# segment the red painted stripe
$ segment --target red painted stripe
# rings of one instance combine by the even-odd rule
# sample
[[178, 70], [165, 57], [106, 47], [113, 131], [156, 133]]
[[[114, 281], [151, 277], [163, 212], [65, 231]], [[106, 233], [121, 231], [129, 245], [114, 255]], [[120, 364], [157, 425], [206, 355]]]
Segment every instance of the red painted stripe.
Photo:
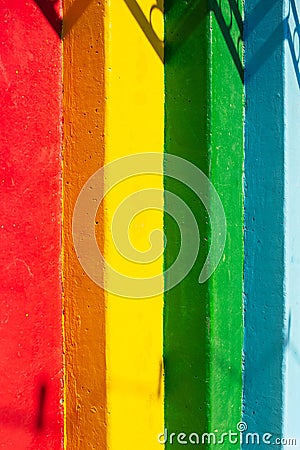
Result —
[[1, 195], [0, 206], [0, 299], [0, 449], [15, 449], [54, 450], [62, 448], [63, 434], [63, 420], [60, 402], [62, 395], [62, 352], [60, 256], [61, 252], [61, 43], [55, 31], [34, 0], [0, 0], [0, 101], [1, 105], [0, 174]]

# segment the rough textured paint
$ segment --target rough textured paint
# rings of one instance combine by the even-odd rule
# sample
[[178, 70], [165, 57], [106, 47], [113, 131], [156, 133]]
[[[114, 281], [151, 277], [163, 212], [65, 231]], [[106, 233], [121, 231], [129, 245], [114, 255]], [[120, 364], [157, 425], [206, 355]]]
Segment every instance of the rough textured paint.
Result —
[[[165, 426], [168, 430], [169, 436], [166, 448], [182, 448], [175, 439], [170, 445], [170, 433], [201, 433], [216, 430], [220, 433], [235, 429], [241, 417], [242, 311], [242, 175], [243, 153], [243, 88], [240, 69], [242, 56], [238, 40], [240, 33], [235, 17], [231, 34], [228, 25], [229, 7], [224, 11], [217, 2], [188, 2], [179, 0], [165, 2], [165, 94], [165, 152], [179, 155], [191, 161], [210, 177], [218, 191], [223, 203], [227, 220], [227, 242], [222, 261], [211, 279], [201, 286], [197, 281], [208, 249], [209, 227], [207, 215], [203, 207], [187, 188], [168, 178], [165, 179], [165, 189], [175, 192], [190, 206], [197, 220], [201, 235], [201, 244], [198, 260], [189, 275], [173, 290], [165, 294], [164, 321], [165, 399]], [[177, 254], [180, 244], [180, 238], [174, 222], [166, 213], [164, 220], [168, 244], [165, 255], [165, 267], [169, 266]], [[238, 10], [237, 19], [243, 14], [240, 4]], [[228, 448], [228, 443], [224, 443], [220, 448]], [[195, 447], [191, 442], [186, 447]]]
[[[244, 287], [245, 305], [244, 382], [243, 417], [248, 426], [249, 431], [261, 433], [270, 432], [275, 436], [282, 435], [283, 396], [283, 358], [285, 334], [284, 323], [284, 150], [284, 77], [283, 73], [284, 45], [283, 2], [271, 0], [263, 2], [256, 0], [248, 0], [245, 5], [245, 88], [246, 96], [245, 129], [245, 254]], [[268, 445], [261, 442], [260, 447]]]
[[[210, 100], [211, 164], [210, 177], [221, 198], [225, 212], [227, 224], [227, 241], [221, 264], [211, 279], [210, 294], [210, 431], [218, 429], [220, 433], [230, 430], [236, 431], [242, 415], [242, 367], [243, 321], [242, 287], [243, 277], [243, 177], [242, 173], [244, 153], [243, 138], [244, 101], [243, 72], [241, 68], [243, 64], [242, 20], [243, 14], [242, 0], [238, 0], [236, 9], [229, 6], [231, 2], [211, 2], [213, 9], [211, 13], [211, 89]], [[221, 448], [227, 449], [229, 444], [225, 441]]]
[[[106, 449], [106, 379], [105, 356], [105, 312], [104, 293], [86, 274], [79, 264], [73, 247], [72, 234], [72, 219], [74, 206], [78, 195], [85, 182], [104, 162], [104, 113], [105, 103], [104, 80], [104, 42], [103, 25], [104, 7], [103, 3], [86, 0], [81, 2], [80, 14], [75, 14], [72, 1], [64, 2], [64, 21], [63, 28], [65, 35], [63, 46], [64, 108], [63, 191], [63, 211], [64, 215], [63, 234], [64, 249], [63, 268], [64, 292], [64, 308], [66, 387], [66, 405], [65, 409], [66, 429], [66, 448], [71, 450], [87, 448]], [[103, 244], [103, 217], [95, 225], [100, 248]], [[103, 213], [100, 206], [99, 214]]]
[[[285, 222], [286, 226], [285, 239], [286, 250], [285, 257], [286, 297], [286, 329], [285, 344], [286, 360], [285, 405], [284, 428], [284, 438], [296, 438], [299, 446], [300, 441], [299, 418], [300, 392], [299, 388], [300, 370], [300, 353], [299, 349], [300, 335], [300, 328], [298, 323], [300, 315], [299, 290], [300, 266], [300, 242], [299, 238], [300, 220], [299, 208], [300, 188], [299, 178], [300, 158], [299, 146], [300, 140], [300, 70], [298, 57], [299, 51], [299, 37], [300, 7], [299, 2], [292, 0], [285, 0], [285, 7], [285, 108], [285, 165], [286, 169], [285, 176]], [[287, 446], [284, 448], [295, 448], [295, 446]]]
[[[208, 175], [209, 163], [207, 152], [209, 146], [208, 109], [207, 99], [209, 90], [208, 41], [209, 32], [208, 11], [206, 2], [196, 2], [195, 8], [183, 1], [165, 1], [165, 152], [186, 158]], [[177, 287], [165, 293], [164, 320], [165, 409], [165, 426], [169, 434], [182, 432], [187, 433], [208, 431], [208, 358], [209, 296], [207, 283], [203, 285], [198, 284], [198, 278], [207, 250], [207, 240], [202, 239], [199, 258], [191, 272]], [[188, 204], [196, 216], [201, 235], [207, 237], [208, 233], [204, 209], [184, 185], [167, 178], [163, 181], [167, 190], [174, 192]], [[167, 247], [165, 253], [165, 269], [171, 265], [180, 248], [180, 235], [175, 221], [165, 214], [164, 219], [164, 227], [167, 240]], [[176, 441], [171, 445], [168, 441], [165, 448], [182, 448]], [[164, 208], [168, 209], [168, 204], [166, 199]]]
[[[108, 446], [111, 450], [162, 449], [156, 438], [163, 430], [162, 309], [162, 295], [148, 299], [123, 298], [107, 293], [107, 304], [106, 342], [107, 362]], [[148, 38], [142, 25], [132, 13], [136, 2], [115, 0], [107, 3], [106, 16], [106, 86], [107, 92], [106, 133], [106, 163], [129, 154], [144, 152], [159, 152], [162, 169], [163, 136], [163, 64]], [[149, 248], [149, 235], [154, 229], [162, 230], [163, 187], [162, 177], [143, 175], [123, 182], [109, 193], [105, 200], [105, 255], [108, 262], [120, 272], [130, 277], [147, 277], [162, 274], [162, 255], [151, 264], [142, 264], [130, 262], [130, 258], [122, 257], [116, 250], [112, 239], [110, 226], [116, 209], [123, 200], [130, 202], [130, 194], [150, 187], [159, 189], [161, 193], [157, 206], [161, 211], [148, 210], [136, 216], [128, 228], [133, 247], [143, 252]], [[149, 16], [152, 1], [140, 0], [138, 4], [147, 19]], [[155, 33], [160, 33], [162, 14], [156, 10]], [[146, 206], [142, 191], [137, 203], [141, 209]], [[124, 218], [119, 225], [123, 229], [129, 225]], [[159, 246], [160, 254], [164, 249], [161, 241]]]
[[33, 1], [0, 0], [0, 40], [1, 50], [0, 69], [1, 123], [0, 157], [1, 183], [0, 229], [1, 239], [0, 264], [1, 309], [0, 317], [0, 364], [1, 368], [0, 433], [0, 445], [1, 449], [36, 450], [60, 450], [63, 444], [62, 384], [61, 279], [60, 275], [61, 231], [61, 44], [56, 34]]

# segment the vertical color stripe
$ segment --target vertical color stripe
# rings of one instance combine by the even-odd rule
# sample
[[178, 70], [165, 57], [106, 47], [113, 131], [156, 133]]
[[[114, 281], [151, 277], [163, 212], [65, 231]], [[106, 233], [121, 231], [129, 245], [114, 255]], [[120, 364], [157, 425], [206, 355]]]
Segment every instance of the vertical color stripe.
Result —
[[[64, 216], [63, 233], [64, 251], [63, 260], [64, 304], [66, 405], [65, 409], [66, 429], [66, 448], [70, 450], [88, 448], [106, 449], [106, 379], [105, 356], [105, 315], [104, 292], [89, 278], [80, 265], [74, 250], [72, 236], [72, 219], [74, 207], [78, 194], [89, 177], [104, 164], [104, 106], [105, 102], [104, 81], [104, 29], [103, 24], [104, 4], [99, 2], [81, 1], [81, 10], [75, 10], [75, 3], [68, 0], [64, 4], [65, 11], [63, 52], [64, 70], [64, 149], [63, 210]], [[103, 221], [94, 225], [100, 247], [103, 247]]]
[[[212, 1], [211, 24], [211, 51], [210, 62], [211, 68], [210, 119], [211, 147], [211, 166], [210, 177], [221, 198], [227, 220], [227, 240], [221, 264], [211, 279], [210, 298], [210, 429], [225, 433], [231, 430], [237, 433], [237, 424], [241, 421], [242, 411], [242, 357], [243, 335], [243, 303], [242, 299], [243, 273], [243, 163], [244, 156], [243, 145], [243, 124], [244, 120], [243, 107], [243, 32], [242, 23], [243, 11], [243, 0], [220, 2]], [[220, 448], [228, 448], [229, 444], [225, 442]]]
[[[208, 249], [207, 240], [208, 230], [205, 211], [203, 207], [191, 191], [182, 184], [166, 177], [164, 181], [165, 190], [173, 192], [191, 208], [199, 226], [201, 236], [207, 239], [201, 239], [199, 257], [189, 275], [177, 286], [165, 294], [164, 315], [164, 354], [165, 376], [165, 428], [171, 433], [200, 433], [208, 430], [208, 366], [209, 300], [208, 283], [198, 284], [198, 278]], [[183, 0], [166, 0], [165, 5], [165, 152], [186, 158], [202, 170], [205, 174], [209, 174], [209, 159], [207, 154], [209, 146], [208, 111], [209, 70], [208, 59], [208, 38], [209, 28], [207, 2], [187, 2]], [[167, 240], [167, 247], [165, 253], [165, 270], [172, 265], [180, 248], [180, 233], [175, 221], [166, 213], [164, 219], [164, 227]], [[166, 449], [178, 449], [182, 446], [175, 440], [172, 445], [169, 438]], [[165, 198], [165, 210], [169, 209], [168, 200]], [[193, 236], [190, 243], [193, 245]]]
[[[299, 59], [300, 7], [299, 2], [292, 0], [285, 0], [285, 7], [285, 128], [285, 196], [286, 200], [285, 209], [286, 217], [285, 221], [286, 227], [285, 239], [286, 251], [285, 269], [287, 302], [286, 309], [286, 324], [287, 328], [285, 339], [286, 365], [285, 401], [284, 438], [297, 438], [298, 447], [300, 442], [299, 416], [300, 394], [299, 386], [300, 372], [300, 353], [299, 349], [300, 335], [300, 328], [298, 323], [300, 315], [300, 293], [299, 289], [300, 269], [300, 241], [299, 237], [300, 223], [299, 201], [300, 193], [299, 173], [300, 169], [300, 154], [299, 150], [300, 138], [300, 74]], [[295, 448], [295, 446], [287, 446], [284, 448]]]
[[[63, 444], [62, 389], [61, 279], [60, 275], [61, 231], [61, 43], [56, 33], [33, 1], [0, 0], [0, 35], [1, 49], [0, 72], [1, 102], [1, 130], [0, 151], [1, 189], [0, 228], [1, 240], [0, 263], [1, 306], [0, 333], [1, 397], [0, 404], [0, 448], [25, 450], [61, 449]], [[58, 14], [60, 6], [57, 2]]]
[[[283, 2], [270, 0], [262, 2], [255, 0], [248, 0], [245, 5], [245, 80], [246, 102], [245, 135], [245, 252], [244, 287], [245, 302], [244, 385], [244, 420], [248, 425], [249, 432], [272, 433], [275, 437], [282, 434], [283, 394], [283, 357], [285, 333], [284, 326], [284, 150], [284, 101]], [[261, 443], [261, 447], [268, 445]]]
[[[173, 191], [184, 200], [192, 210], [197, 221], [201, 236], [199, 257], [189, 275], [175, 288], [165, 294], [164, 328], [165, 386], [165, 421], [169, 436], [166, 448], [182, 448], [175, 438], [170, 444], [170, 433], [203, 433], [216, 430], [220, 433], [235, 429], [241, 417], [242, 385], [241, 367], [242, 361], [242, 264], [243, 252], [242, 231], [243, 227], [242, 208], [243, 122], [242, 48], [241, 39], [242, 6], [238, 4], [232, 9], [216, 2], [187, 2], [179, 0], [165, 2], [165, 90], [166, 94], [165, 111], [165, 151], [186, 158], [202, 170], [213, 182], [222, 200], [227, 220], [227, 241], [222, 261], [211, 279], [202, 285], [197, 282], [208, 249], [209, 227], [207, 214], [189, 189], [166, 177], [164, 189]], [[169, 266], [177, 255], [180, 245], [180, 236], [173, 220], [165, 213], [165, 230], [168, 240], [165, 256], [165, 267]], [[195, 443], [188, 442], [186, 448], [193, 447]], [[229, 24], [231, 16], [232, 22], [231, 31]], [[190, 235], [190, 246], [194, 245]]]
[[[157, 441], [157, 436], [163, 429], [162, 330], [162, 295], [147, 299], [125, 299], [108, 292], [107, 297], [106, 349], [107, 353], [108, 413], [108, 447], [112, 450], [132, 450], [144, 448], [148, 450], [162, 448]], [[163, 137], [163, 64], [148, 38], [144, 22], [148, 20], [152, 3], [146, 0], [130, 1], [110, 0], [106, 8], [106, 84], [107, 90], [106, 127], [106, 163], [118, 158], [131, 154], [145, 152], [159, 152], [162, 167]], [[149, 265], [134, 263], [119, 254], [112, 240], [111, 229], [112, 220], [117, 207], [125, 200], [131, 206], [130, 194], [150, 188], [158, 188], [160, 192], [157, 207], [160, 211], [148, 210], [135, 217], [129, 227], [129, 233], [133, 247], [140, 251], [149, 250], [149, 236], [152, 230], [162, 230], [162, 220], [163, 196], [162, 176], [143, 175], [135, 177], [123, 182], [108, 194], [105, 201], [105, 253], [107, 261], [118, 271], [130, 277], [148, 277], [162, 273], [162, 255]], [[153, 13], [153, 27], [157, 27], [154, 33], [161, 35], [162, 14], [157, 8]], [[140, 210], [146, 205], [142, 192], [136, 201]], [[127, 229], [128, 224], [124, 217], [118, 225], [123, 229]], [[162, 240], [159, 245], [162, 254], [163, 246]], [[135, 17], [133, 11], [141, 11]], [[124, 161], [124, 169], [128, 162]], [[138, 294], [143, 295], [143, 289]], [[107, 182], [110, 176], [108, 171]]]

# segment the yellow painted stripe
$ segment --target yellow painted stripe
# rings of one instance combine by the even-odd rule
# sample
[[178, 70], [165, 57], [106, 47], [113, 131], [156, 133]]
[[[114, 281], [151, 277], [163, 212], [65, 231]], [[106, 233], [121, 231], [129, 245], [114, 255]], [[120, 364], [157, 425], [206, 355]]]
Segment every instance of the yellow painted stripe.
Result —
[[[162, 449], [156, 437], [163, 429], [163, 385], [162, 356], [163, 346], [162, 339], [163, 295], [141, 300], [121, 297], [108, 292], [106, 307], [106, 343], [108, 430], [107, 435], [109, 450]], [[156, 152], [161, 155], [161, 168], [163, 159], [164, 121], [164, 88], [163, 65], [155, 49], [136, 19], [142, 17], [140, 13], [135, 18], [129, 5], [136, 11], [142, 11], [147, 21], [153, 1], [147, 0], [130, 1], [112, 0], [106, 5], [105, 22], [106, 57], [105, 62], [106, 94], [107, 98], [105, 128], [106, 142], [105, 163], [130, 154], [145, 152]], [[105, 225], [105, 259], [118, 271], [130, 277], [142, 277], [146, 270], [148, 276], [160, 275], [163, 284], [162, 271], [163, 264], [162, 255], [147, 265], [132, 262], [118, 252], [112, 239], [111, 224], [117, 207], [125, 200], [130, 202], [129, 197], [132, 193], [149, 188], [158, 188], [160, 192], [156, 211], [152, 209], [139, 213], [129, 225], [129, 235], [133, 245], [137, 250], [146, 251], [149, 247], [149, 235], [153, 229], [163, 230], [163, 177], [155, 175], [134, 176], [122, 182], [107, 195], [105, 201], [106, 220]], [[163, 16], [157, 8], [153, 13], [153, 28], [157, 27], [154, 33], [162, 35]], [[135, 199], [140, 209], [145, 206], [142, 193], [140, 199]], [[128, 227], [125, 219], [117, 227]], [[159, 251], [163, 253], [163, 242], [161, 238]], [[105, 180], [109, 182], [110, 172]], [[110, 289], [110, 280], [106, 280]]]
[[[75, 203], [80, 191], [87, 180], [104, 163], [104, 107], [105, 103], [104, 80], [104, 5], [96, 0], [64, 0], [64, 26], [63, 59], [64, 107], [63, 190], [63, 249], [64, 323], [65, 349], [65, 448], [71, 450], [93, 449], [106, 450], [106, 412], [105, 325], [105, 305], [104, 292], [88, 276], [80, 265], [74, 250], [72, 235], [72, 220]], [[103, 247], [103, 228], [100, 223], [96, 228], [99, 245]]]

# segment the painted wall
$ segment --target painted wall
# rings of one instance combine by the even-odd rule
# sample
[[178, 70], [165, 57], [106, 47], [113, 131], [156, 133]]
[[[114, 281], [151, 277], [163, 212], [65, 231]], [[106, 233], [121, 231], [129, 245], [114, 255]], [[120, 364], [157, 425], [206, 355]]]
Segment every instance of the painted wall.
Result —
[[[163, 241], [160, 233], [156, 239], [149, 235], [154, 230], [163, 230], [163, 210], [162, 165], [164, 119], [163, 115], [164, 93], [163, 64], [147, 35], [146, 28], [152, 2], [143, 1], [110, 2], [106, 3], [105, 20], [106, 53], [105, 73], [106, 83], [105, 164], [123, 157], [119, 170], [107, 169], [104, 181], [104, 189], [116, 178], [119, 182], [104, 199], [105, 216], [105, 259], [121, 278], [113, 276], [112, 270], [105, 269], [106, 288], [106, 332], [108, 447], [112, 450], [138, 450], [142, 446], [150, 450], [161, 448], [156, 437], [163, 429], [163, 401], [162, 328], [163, 288], [162, 265]], [[163, 39], [163, 15], [158, 9], [153, 14], [153, 32]], [[147, 153], [152, 152], [157, 155], [155, 167], [162, 173], [158, 175], [148, 174]], [[147, 278], [152, 286], [157, 287], [157, 294], [147, 299]], [[141, 159], [133, 162], [127, 156], [141, 153]], [[126, 177], [128, 172], [132, 173], [131, 177]]]
[[[65, 419], [66, 449], [93, 448], [106, 448], [106, 371], [105, 348], [105, 314], [104, 291], [92, 281], [81, 267], [74, 248], [72, 232], [72, 221], [75, 204], [80, 191], [87, 180], [104, 162], [104, 124], [105, 108], [104, 67], [104, 6], [98, 2], [83, 1], [79, 2], [64, 1], [63, 46], [63, 103], [64, 125], [63, 167], [63, 264], [64, 324], [65, 366]], [[94, 223], [99, 245], [103, 247], [103, 220], [98, 224]]]
[[[75, 449], [90, 448], [120, 450], [195, 447], [185, 435], [215, 432], [218, 441], [213, 448], [248, 448], [247, 444], [220, 442], [221, 433], [236, 432], [242, 419], [249, 432], [271, 433], [273, 437], [298, 438], [299, 367], [297, 319], [299, 315], [298, 286], [299, 270], [298, 219], [299, 65], [299, 7], [296, 0], [245, 0], [245, 29], [243, 31], [243, 1], [171, 1], [129, 0], [119, 1], [65, 0], [62, 20], [60, 3], [40, 0], [22, 2], [0, 0], [1, 36], [0, 82], [2, 111], [1, 164], [1, 218], [0, 283], [2, 303], [0, 326], [1, 401], [0, 408], [0, 447], [23, 449]], [[211, 244], [224, 226], [221, 213], [212, 219], [211, 212], [218, 211], [220, 198], [226, 219], [226, 240], [220, 263], [210, 278], [199, 284], [199, 277]], [[194, 169], [209, 181], [199, 198], [191, 189]], [[179, 283], [170, 286], [192, 260], [191, 268]], [[95, 246], [104, 259], [93, 261]], [[243, 68], [243, 37], [245, 41], [245, 74]], [[97, 279], [85, 268], [87, 260]], [[98, 199], [112, 185], [103, 202]], [[181, 157], [179, 166], [170, 155]], [[203, 447], [212, 447], [206, 440]]]
[[[297, 322], [299, 315], [298, 287], [299, 271], [299, 244], [298, 231], [299, 227], [298, 200], [299, 183], [298, 179], [299, 165], [298, 149], [299, 145], [299, 89], [300, 85], [299, 66], [299, 7], [296, 2], [287, 0], [279, 2], [246, 2], [245, 42], [246, 46], [245, 65], [246, 110], [245, 115], [245, 314], [244, 417], [250, 431], [272, 434], [271, 443], [277, 438], [283, 439], [279, 448], [295, 448], [299, 443], [299, 390], [296, 383], [299, 378], [299, 363], [297, 343], [299, 337]], [[264, 447], [270, 443], [261, 443], [260, 446]], [[298, 443], [289, 442], [296, 439]]]
[[[166, 1], [165, 9], [165, 151], [185, 158], [202, 170], [213, 183], [222, 201], [227, 221], [226, 246], [219, 266], [210, 279], [199, 285], [199, 275], [204, 264], [211, 241], [211, 225], [207, 211], [191, 190], [166, 176], [164, 187], [182, 198], [195, 215], [200, 232], [200, 249], [197, 260], [189, 274], [173, 289], [165, 293], [164, 320], [165, 399], [165, 425], [170, 433], [203, 433], [218, 430], [218, 441], [222, 433], [230, 429], [234, 430], [241, 419], [242, 377], [241, 371], [242, 349], [242, 274], [243, 246], [242, 229], [243, 225], [242, 202], [243, 130], [243, 85], [240, 71], [242, 60], [239, 23], [242, 18], [242, 3], [235, 10], [215, 2], [201, 2], [191, 5], [184, 1], [170, 2]], [[180, 234], [177, 226], [166, 212], [164, 224], [168, 242], [165, 254], [165, 269], [172, 264], [180, 248]], [[198, 239], [187, 231], [191, 255]], [[166, 448], [181, 448], [182, 444], [175, 441], [166, 443]], [[185, 230], [187, 222], [181, 211], [180, 231]], [[230, 31], [228, 19], [231, 15], [233, 24]], [[194, 444], [188, 441], [186, 448], [192, 448]], [[210, 198], [212, 209], [216, 211], [216, 206]], [[168, 211], [168, 197], [164, 207]], [[166, 284], [171, 275], [166, 274]]]
[[[0, 267], [1, 310], [0, 315], [0, 384], [1, 388], [0, 405], [0, 447], [4, 449], [32, 450], [61, 449], [63, 445], [62, 341], [61, 260], [61, 127], [61, 41], [34, 1], [23, 2], [0, 0], [0, 22], [1, 62], [0, 66], [1, 116], [0, 160], [1, 180], [0, 229], [1, 236]], [[57, 14], [60, 15], [60, 4], [56, 3]]]
[[[285, 367], [284, 362], [286, 332], [285, 321], [285, 218], [284, 214], [286, 151], [285, 131], [286, 123], [285, 110], [285, 93], [284, 26], [283, 1], [270, 1], [262, 2], [249, 0], [245, 5], [245, 83], [246, 99], [245, 122], [245, 246], [244, 291], [245, 305], [243, 419], [247, 424], [249, 432], [271, 433], [274, 439], [282, 436]], [[261, 448], [269, 445], [261, 443]]]
[[[299, 208], [299, 178], [300, 158], [299, 154], [300, 136], [299, 124], [300, 104], [300, 78], [299, 55], [299, 32], [300, 8], [298, 2], [291, 0], [285, 2], [284, 18], [285, 22], [285, 108], [285, 225], [286, 229], [285, 240], [285, 288], [286, 292], [285, 329], [285, 348], [286, 368], [285, 385], [284, 436], [288, 438], [296, 438], [300, 443], [299, 416], [300, 395], [298, 386], [299, 384], [300, 368], [299, 345], [300, 339], [298, 322], [300, 313], [299, 296], [299, 279], [300, 271], [299, 258], [300, 252], [299, 229], [300, 225]], [[284, 448], [293, 448], [291, 445]]]

